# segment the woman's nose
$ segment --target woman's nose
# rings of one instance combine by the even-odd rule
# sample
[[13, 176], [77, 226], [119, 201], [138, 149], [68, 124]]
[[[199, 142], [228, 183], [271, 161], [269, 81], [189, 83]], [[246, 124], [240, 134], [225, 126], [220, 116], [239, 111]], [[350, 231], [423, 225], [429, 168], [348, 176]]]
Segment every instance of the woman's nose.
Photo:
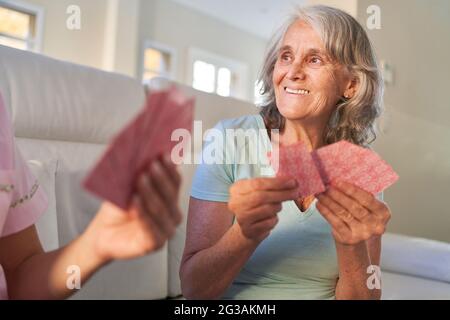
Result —
[[290, 67], [289, 72], [288, 70], [287, 77], [291, 80], [304, 80], [306, 77], [306, 75], [304, 71], [302, 63], [293, 63]]

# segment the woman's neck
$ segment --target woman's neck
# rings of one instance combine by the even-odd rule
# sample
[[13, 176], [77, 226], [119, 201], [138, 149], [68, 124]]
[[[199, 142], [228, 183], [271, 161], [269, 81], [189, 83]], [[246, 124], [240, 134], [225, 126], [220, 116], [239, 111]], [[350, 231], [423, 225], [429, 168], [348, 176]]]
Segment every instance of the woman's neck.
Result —
[[294, 121], [286, 119], [284, 130], [280, 134], [280, 143], [283, 145], [287, 145], [294, 144], [300, 141], [306, 144], [309, 151], [317, 149], [325, 145], [323, 138], [326, 125], [324, 122], [320, 123], [316, 122], [301, 120], [294, 120]]

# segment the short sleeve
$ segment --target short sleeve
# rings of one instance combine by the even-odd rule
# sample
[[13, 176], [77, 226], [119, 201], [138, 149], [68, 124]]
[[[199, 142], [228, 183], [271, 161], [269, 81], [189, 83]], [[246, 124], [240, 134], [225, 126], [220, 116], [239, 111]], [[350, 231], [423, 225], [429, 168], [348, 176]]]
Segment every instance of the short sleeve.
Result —
[[0, 122], [1, 126], [0, 133], [0, 237], [4, 237], [21, 231], [35, 224], [39, 217], [44, 213], [47, 208], [47, 198], [37, 181], [33, 176], [14, 143], [13, 133], [7, 113], [0, 95]]
[[13, 174], [12, 181], [11, 203], [9, 204], [8, 212], [1, 236], [4, 237], [21, 231], [35, 224], [39, 218], [46, 210], [48, 206], [48, 202], [47, 197], [44, 192], [24, 161], [19, 151], [16, 149], [15, 153], [16, 157], [16, 166], [12, 173]]
[[377, 199], [383, 202], [384, 202], [384, 193], [383, 191], [379, 193], [376, 195], [376, 197]]
[[10, 205], [12, 200], [12, 192], [14, 175], [13, 171], [0, 170], [0, 237], [2, 234], [2, 230], [8, 216], [9, 210]]
[[224, 202], [228, 202], [229, 198], [229, 189], [234, 182], [233, 165], [231, 161], [227, 161], [227, 153], [232, 146], [227, 143], [225, 130], [223, 122], [219, 122], [214, 128], [209, 130], [206, 136], [204, 147], [202, 151], [202, 161], [197, 167], [194, 177], [191, 192], [191, 196], [197, 199], [209, 201]]

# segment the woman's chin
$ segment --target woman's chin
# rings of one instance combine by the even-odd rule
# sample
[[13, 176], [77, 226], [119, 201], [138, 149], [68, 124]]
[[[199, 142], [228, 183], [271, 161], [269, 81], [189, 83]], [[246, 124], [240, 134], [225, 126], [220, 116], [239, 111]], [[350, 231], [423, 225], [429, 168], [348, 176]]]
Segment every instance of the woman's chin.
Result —
[[299, 109], [297, 106], [295, 109], [291, 108], [280, 108], [278, 109], [280, 113], [285, 119], [290, 120], [298, 120], [303, 119], [306, 115], [304, 111]]

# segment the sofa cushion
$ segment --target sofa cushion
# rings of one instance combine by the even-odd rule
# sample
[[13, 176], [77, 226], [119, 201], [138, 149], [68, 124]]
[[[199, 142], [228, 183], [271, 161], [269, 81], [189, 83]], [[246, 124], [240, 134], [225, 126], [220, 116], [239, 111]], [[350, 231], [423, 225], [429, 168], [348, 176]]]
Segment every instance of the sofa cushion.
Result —
[[389, 233], [383, 236], [382, 253], [382, 270], [408, 275], [436, 280], [438, 281], [450, 283], [450, 244], [438, 241], [427, 239], [396, 234]]
[[423, 300], [432, 300], [443, 299], [450, 300], [450, 283], [443, 282], [402, 274], [384, 271], [382, 274], [382, 299], [385, 300]]

